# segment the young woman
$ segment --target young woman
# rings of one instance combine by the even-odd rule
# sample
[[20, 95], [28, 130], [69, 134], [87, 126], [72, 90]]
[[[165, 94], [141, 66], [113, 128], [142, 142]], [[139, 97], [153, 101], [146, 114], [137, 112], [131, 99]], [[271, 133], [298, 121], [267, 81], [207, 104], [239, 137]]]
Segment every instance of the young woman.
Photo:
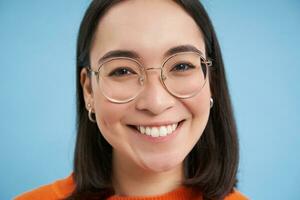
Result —
[[200, 199], [224, 199], [228, 200], [247, 199], [236, 190], [238, 162], [238, 139], [219, 45], [211, 22], [201, 3], [197, 0], [94, 0], [87, 10], [80, 27], [77, 44], [77, 137], [74, 162], [74, 172], [68, 177], [19, 196], [17, 200], [36, 199], [94, 199], [127, 200]]

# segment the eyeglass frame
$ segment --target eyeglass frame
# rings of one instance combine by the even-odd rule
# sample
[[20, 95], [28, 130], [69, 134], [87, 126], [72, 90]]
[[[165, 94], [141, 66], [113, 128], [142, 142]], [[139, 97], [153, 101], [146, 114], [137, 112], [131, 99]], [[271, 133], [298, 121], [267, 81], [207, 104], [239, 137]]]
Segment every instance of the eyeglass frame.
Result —
[[[99, 64], [98, 70], [96, 71], [91, 68], [91, 66], [87, 66], [86, 68], [92, 75], [96, 76], [97, 80], [97, 84], [99, 87], [99, 76], [101, 67], [106, 63], [112, 61], [112, 60], [123, 59], [130, 60], [138, 64], [141, 69], [142, 73], [141, 77], [138, 78], [143, 78], [141, 81], [147, 80], [148, 76], [149, 75], [145, 72], [149, 70], [160, 69], [160, 80], [163, 86], [166, 90], [168, 93], [177, 98], [182, 99], [186, 99], [191, 98], [198, 94], [202, 89], [205, 85], [207, 80], [207, 76], [209, 72], [209, 67], [212, 67], [212, 60], [208, 58], [205, 58], [201, 53], [192, 51], [188, 51], [190, 52], [182, 52], [176, 53], [166, 58], [162, 63], [161, 67], [157, 67], [145, 68], [138, 60], [133, 58], [120, 56], [112, 58], [105, 60]], [[166, 62], [167, 62], [172, 58], [178, 55], [182, 54], [186, 54], [187, 53], [192, 53], [196, 54], [201, 57], [200, 58], [200, 64], [202, 63], [206, 65], [207, 71], [206, 77], [205, 76], [205, 81], [201, 89], [193, 94], [187, 97], [181, 97], [177, 96], [171, 92], [170, 92], [168, 88], [165, 84], [164, 81], [166, 78], [163, 73], [163, 68]], [[102, 93], [107, 99], [113, 103], [122, 104], [127, 103], [133, 100], [139, 95], [142, 90], [138, 92], [135, 96], [125, 101], [119, 101], [106, 96], [103, 92], [101, 88], [100, 88]]]

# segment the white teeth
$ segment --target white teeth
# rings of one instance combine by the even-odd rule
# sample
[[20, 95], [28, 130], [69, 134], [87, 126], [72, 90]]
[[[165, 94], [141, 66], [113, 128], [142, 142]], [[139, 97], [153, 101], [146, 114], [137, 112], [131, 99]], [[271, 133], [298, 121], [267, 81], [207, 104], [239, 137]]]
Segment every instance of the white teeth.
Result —
[[145, 134], [145, 130], [146, 131], [144, 127], [140, 127], [140, 129], [139, 129], [142, 134]]
[[152, 128], [151, 132], [151, 136], [154, 137], [158, 137], [160, 133], [159, 132], [158, 128], [154, 127], [155, 128]]
[[150, 127], [138, 126], [137, 128], [141, 134], [143, 134], [154, 137], [162, 137], [166, 136], [176, 130], [178, 123], [176, 123], [174, 124], [165, 126], [155, 127]]
[[146, 135], [149, 135], [147, 136], [151, 135], [151, 130], [148, 126], [146, 129]]
[[167, 128], [168, 134], [172, 132], [173, 130], [172, 126], [170, 125], [168, 125]]
[[178, 124], [173, 124], [172, 127], [173, 132], [175, 129], [176, 129]]
[[168, 135], [167, 134], [167, 128], [164, 126], [163, 126], [159, 128], [159, 135], [160, 137]]

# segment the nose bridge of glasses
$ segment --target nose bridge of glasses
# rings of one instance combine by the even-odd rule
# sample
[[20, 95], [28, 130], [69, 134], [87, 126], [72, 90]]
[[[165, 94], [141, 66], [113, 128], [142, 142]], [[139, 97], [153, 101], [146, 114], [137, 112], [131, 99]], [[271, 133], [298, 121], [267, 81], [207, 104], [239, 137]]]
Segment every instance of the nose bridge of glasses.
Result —
[[161, 70], [163, 68], [159, 67], [153, 67], [149, 68], [145, 68], [146, 72], [147, 71], [158, 69]]
[[[149, 79], [149, 75], [148, 75], [147, 71], [160, 70], [160, 74], [159, 74], [161, 81], [163, 81], [167, 78], [162, 74], [162, 67], [152, 67], [148, 68], [143, 68], [145, 72], [146, 77], [148, 77], [145, 79]], [[139, 79], [140, 84], [143, 85], [144, 85], [145, 76], [144, 78], [144, 76], [140, 76]]]

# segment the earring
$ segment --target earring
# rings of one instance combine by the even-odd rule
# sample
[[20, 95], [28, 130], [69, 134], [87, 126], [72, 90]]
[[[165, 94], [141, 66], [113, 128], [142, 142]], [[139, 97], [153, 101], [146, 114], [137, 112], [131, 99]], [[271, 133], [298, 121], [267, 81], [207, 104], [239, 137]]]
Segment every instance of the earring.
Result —
[[213, 98], [210, 98], [210, 108], [212, 108], [214, 103]]
[[96, 123], [96, 120], [92, 118], [92, 107], [90, 103], [87, 104], [88, 110], [88, 116], [90, 121], [94, 123]]

